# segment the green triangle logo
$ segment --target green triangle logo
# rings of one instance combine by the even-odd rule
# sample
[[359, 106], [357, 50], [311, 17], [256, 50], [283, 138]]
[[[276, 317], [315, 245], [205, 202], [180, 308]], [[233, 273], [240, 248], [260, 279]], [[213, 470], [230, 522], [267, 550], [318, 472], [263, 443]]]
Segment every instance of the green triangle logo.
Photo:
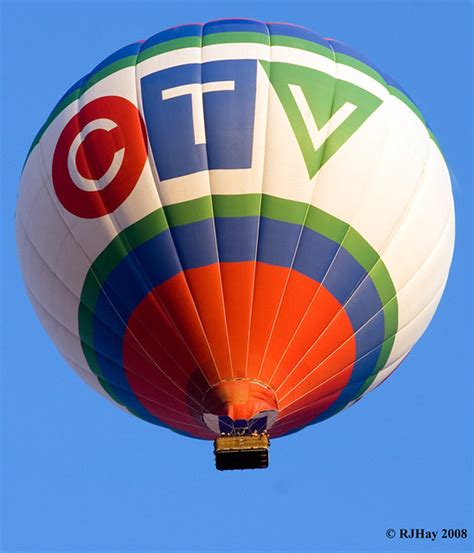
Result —
[[312, 178], [324, 164], [350, 137], [381, 104], [382, 100], [354, 84], [341, 80], [322, 72], [302, 66], [280, 62], [261, 62], [277, 95], [284, 108], [302, 153], [310, 178]]

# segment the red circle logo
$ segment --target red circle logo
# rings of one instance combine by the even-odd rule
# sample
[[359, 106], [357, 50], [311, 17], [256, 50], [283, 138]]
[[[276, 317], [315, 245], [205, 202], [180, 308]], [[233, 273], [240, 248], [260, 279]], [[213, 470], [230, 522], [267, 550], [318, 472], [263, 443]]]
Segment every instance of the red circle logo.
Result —
[[54, 152], [52, 170], [53, 185], [59, 201], [68, 211], [81, 218], [96, 218], [112, 212], [127, 198], [137, 183], [147, 158], [147, 142], [145, 126], [139, 111], [135, 105], [122, 97], [114, 96], [106, 96], [94, 100], [87, 104], [67, 123], [60, 136]]

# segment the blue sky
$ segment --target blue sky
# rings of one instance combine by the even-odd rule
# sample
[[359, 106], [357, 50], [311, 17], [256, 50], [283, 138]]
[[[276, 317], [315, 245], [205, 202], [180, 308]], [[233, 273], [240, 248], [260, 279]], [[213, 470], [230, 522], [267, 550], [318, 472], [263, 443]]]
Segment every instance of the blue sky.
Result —
[[[177, 551], [467, 551], [474, 550], [472, 500], [472, 351], [472, 114], [472, 5], [467, 2], [333, 2], [268, 1], [176, 2], [4, 2], [2, 8], [2, 275], [2, 551], [54, 552]], [[14, 236], [14, 211], [21, 167], [33, 137], [64, 90], [114, 50], [172, 25], [222, 17], [243, 17], [300, 24], [350, 44], [399, 81], [417, 103], [438, 138], [454, 177], [454, 190], [457, 213], [457, 240], [454, 260], [446, 292], [429, 329], [397, 372], [383, 385], [351, 409], [319, 425], [271, 443], [271, 468], [265, 471], [218, 473], [213, 467], [212, 443], [184, 438], [124, 414], [82, 384], [60, 358], [36, 318], [26, 296], [18, 266]], [[440, 539], [429, 543], [386, 538], [387, 528], [468, 529], [470, 540]]]

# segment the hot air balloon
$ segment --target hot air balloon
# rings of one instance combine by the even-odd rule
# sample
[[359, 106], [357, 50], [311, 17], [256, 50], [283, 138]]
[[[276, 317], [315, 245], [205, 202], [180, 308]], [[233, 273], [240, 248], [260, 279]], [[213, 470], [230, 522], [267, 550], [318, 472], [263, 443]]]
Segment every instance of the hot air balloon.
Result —
[[448, 169], [435, 137], [412, 100], [396, 82], [344, 44], [295, 25], [236, 19], [178, 26], [118, 50], [70, 88], [55, 107], [33, 142], [22, 173], [16, 220], [19, 257], [28, 293], [37, 315], [66, 362], [92, 387], [132, 415], [187, 436], [215, 441], [216, 467], [222, 469], [267, 467], [269, 440], [317, 423], [349, 407], [386, 379], [399, 365], [426, 329], [439, 303], [447, 278], [454, 245], [454, 208]]

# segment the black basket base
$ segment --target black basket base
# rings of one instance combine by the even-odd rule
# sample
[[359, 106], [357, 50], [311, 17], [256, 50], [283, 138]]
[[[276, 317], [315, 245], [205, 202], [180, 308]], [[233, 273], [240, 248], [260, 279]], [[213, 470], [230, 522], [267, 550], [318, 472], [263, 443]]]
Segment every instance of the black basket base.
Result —
[[268, 467], [269, 461], [268, 449], [253, 449], [251, 450], [243, 450], [216, 452], [215, 456], [217, 469], [222, 471], [227, 470], [261, 469]]

